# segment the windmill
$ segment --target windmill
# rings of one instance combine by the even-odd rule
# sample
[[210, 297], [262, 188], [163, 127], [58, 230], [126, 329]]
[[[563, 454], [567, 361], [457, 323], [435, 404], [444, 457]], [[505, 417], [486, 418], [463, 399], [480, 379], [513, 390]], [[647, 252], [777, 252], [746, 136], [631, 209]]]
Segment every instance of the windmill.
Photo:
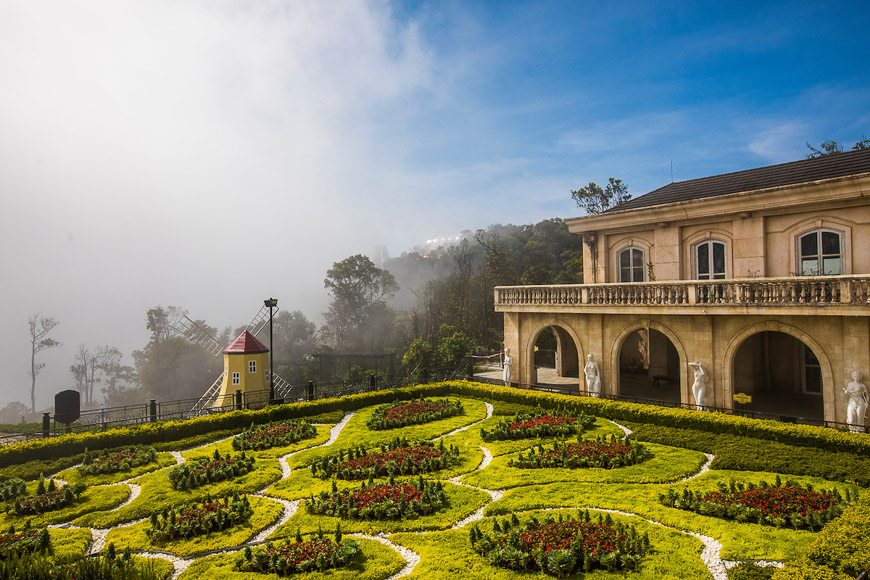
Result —
[[[219, 356], [230, 345], [223, 345], [199, 324], [184, 313], [172, 326], [173, 332], [187, 341], [203, 348], [214, 356]], [[216, 405], [224, 380], [228, 378], [223, 371], [215, 380], [191, 410], [195, 412], [202, 412]], [[271, 308], [264, 304], [258, 312], [245, 327], [245, 331], [256, 337], [265, 327], [269, 321]], [[277, 374], [273, 374], [271, 378], [274, 382], [276, 398], [283, 398], [289, 393], [291, 385]], [[268, 379], [270, 370], [266, 369], [266, 375]], [[277, 305], [272, 306], [277, 310]]]

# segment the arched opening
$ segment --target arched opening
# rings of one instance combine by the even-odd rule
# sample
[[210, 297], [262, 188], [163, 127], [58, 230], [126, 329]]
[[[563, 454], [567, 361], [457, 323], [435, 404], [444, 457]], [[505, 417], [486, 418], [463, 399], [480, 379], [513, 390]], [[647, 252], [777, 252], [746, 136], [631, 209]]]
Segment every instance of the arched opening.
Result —
[[535, 340], [533, 349], [534, 369], [533, 383], [544, 385], [569, 385], [576, 386], [579, 382], [579, 356], [577, 346], [572, 336], [563, 328], [554, 325], [542, 329]]
[[738, 396], [742, 393], [753, 398], [747, 403], [734, 403], [734, 409], [818, 420], [824, 420], [823, 374], [822, 367], [816, 354], [802, 341], [786, 333], [775, 331], [762, 331], [748, 337], [740, 345], [733, 360], [733, 393]]
[[679, 403], [681, 399], [680, 384], [680, 358], [676, 348], [665, 334], [655, 329], [638, 329], [628, 335], [622, 343], [619, 353], [619, 395], [623, 397], [634, 397]]

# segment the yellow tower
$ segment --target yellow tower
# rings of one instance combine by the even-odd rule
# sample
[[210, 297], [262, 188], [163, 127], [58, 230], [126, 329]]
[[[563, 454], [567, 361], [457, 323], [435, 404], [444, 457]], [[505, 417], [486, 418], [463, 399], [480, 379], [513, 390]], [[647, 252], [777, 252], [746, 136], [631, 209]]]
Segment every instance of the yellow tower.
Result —
[[[244, 394], [258, 392], [262, 394], [269, 389], [268, 375], [269, 371], [269, 349], [252, 334], [246, 330], [224, 350], [224, 374], [220, 394], [217, 401], [229, 401], [238, 389]], [[268, 400], [268, 392], [263, 396]]]

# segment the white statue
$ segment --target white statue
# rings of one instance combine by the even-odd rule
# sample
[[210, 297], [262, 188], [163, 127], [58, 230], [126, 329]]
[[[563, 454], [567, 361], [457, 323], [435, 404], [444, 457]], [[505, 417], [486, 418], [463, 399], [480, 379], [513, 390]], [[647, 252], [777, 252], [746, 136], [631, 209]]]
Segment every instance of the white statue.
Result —
[[599, 397], [601, 392], [601, 386], [600, 371], [598, 363], [594, 360], [594, 356], [590, 353], [587, 357], [587, 361], [584, 370], [586, 377], [587, 390], [591, 395], [593, 397]]
[[844, 391], [849, 397], [847, 409], [847, 421], [850, 425], [850, 431], [862, 433], [865, 431], [864, 425], [868, 405], [868, 394], [865, 385], [860, 382], [862, 375], [858, 370], [851, 373], [852, 382], [848, 383]]
[[698, 410], [705, 410], [705, 400], [707, 384], [709, 380], [709, 376], [705, 372], [700, 361], [687, 363], [689, 367], [693, 367], [694, 371], [694, 382], [692, 386], [693, 394]]
[[503, 380], [506, 385], [510, 385], [511, 381], [513, 358], [510, 354], [510, 348], [506, 347], [504, 350], [503, 369]]

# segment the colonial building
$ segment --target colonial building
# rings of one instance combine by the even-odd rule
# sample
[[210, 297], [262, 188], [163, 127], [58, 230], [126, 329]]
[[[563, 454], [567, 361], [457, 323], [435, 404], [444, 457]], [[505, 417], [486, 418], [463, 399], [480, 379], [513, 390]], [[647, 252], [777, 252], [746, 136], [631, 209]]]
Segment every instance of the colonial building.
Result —
[[870, 382], [870, 149], [670, 184], [605, 212], [566, 220], [570, 231], [581, 235], [584, 255], [583, 285], [497, 287], [495, 291], [496, 310], [505, 313], [505, 345], [511, 349], [514, 381], [530, 384], [538, 381], [534, 361], [535, 344], [542, 333], [553, 332], [557, 343], [557, 373], [576, 378], [579, 390], [587, 390], [583, 369], [589, 354], [597, 360], [602, 392], [695, 404], [692, 388], [696, 373], [689, 363], [700, 362], [708, 380], [704, 404], [719, 408], [735, 408], [734, 395], [749, 395], [746, 410], [845, 423], [849, 396], [843, 391], [856, 369]]

